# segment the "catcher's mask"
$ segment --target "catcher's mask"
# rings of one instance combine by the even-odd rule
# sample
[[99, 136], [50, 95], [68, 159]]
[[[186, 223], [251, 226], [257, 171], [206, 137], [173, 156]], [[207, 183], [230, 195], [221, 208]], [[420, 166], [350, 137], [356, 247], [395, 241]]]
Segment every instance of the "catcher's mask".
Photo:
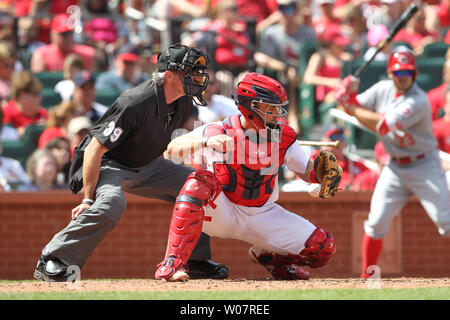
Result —
[[287, 94], [282, 85], [277, 81], [267, 76], [256, 73], [248, 73], [238, 85], [238, 96], [235, 100], [239, 110], [245, 118], [252, 122], [258, 129], [267, 129], [267, 139], [273, 141], [280, 141], [281, 133], [286, 122], [287, 110], [284, 108], [288, 105]]
[[209, 80], [209, 75], [205, 71], [208, 67], [209, 60], [206, 53], [196, 48], [190, 48], [180, 44], [176, 44], [171, 46], [164, 52], [159, 55], [158, 62], [158, 67], [159, 71], [163, 71], [167, 70], [172, 71], [180, 71], [180, 76], [184, 86], [184, 91], [186, 95], [191, 96], [196, 100], [196, 103], [202, 106], [206, 106], [207, 104], [203, 97], [205, 91]]

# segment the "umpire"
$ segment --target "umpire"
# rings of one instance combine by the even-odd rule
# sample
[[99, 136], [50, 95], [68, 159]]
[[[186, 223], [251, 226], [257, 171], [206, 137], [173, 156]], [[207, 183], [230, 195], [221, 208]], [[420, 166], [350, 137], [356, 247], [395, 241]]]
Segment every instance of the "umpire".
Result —
[[[172, 132], [177, 128], [181, 128], [192, 112], [193, 100], [202, 105], [207, 105], [202, 96], [207, 86], [209, 77], [205, 70], [208, 66], [208, 57], [203, 51], [178, 44], [172, 46], [158, 55], [158, 69], [149, 80], [122, 93], [103, 116], [94, 125], [89, 134], [74, 151], [74, 156], [70, 172], [70, 188], [74, 194], [83, 189], [84, 197], [81, 203], [72, 210], [72, 219], [66, 228], [56, 234], [53, 238], [43, 249], [34, 273], [34, 279], [48, 281], [66, 281], [70, 275], [67, 270], [69, 266], [77, 266], [81, 269], [95, 248], [120, 220], [126, 208], [126, 200], [123, 191], [143, 196], [174, 202], [192, 169], [166, 160], [161, 157], [171, 139]], [[228, 278], [228, 270], [226, 266], [211, 261], [209, 237], [203, 233], [188, 264], [190, 278]]]

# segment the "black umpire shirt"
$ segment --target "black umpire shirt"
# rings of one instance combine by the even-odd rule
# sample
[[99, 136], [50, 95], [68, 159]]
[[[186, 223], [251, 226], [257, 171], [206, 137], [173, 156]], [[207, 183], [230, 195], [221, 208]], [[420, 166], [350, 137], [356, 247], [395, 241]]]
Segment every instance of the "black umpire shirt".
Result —
[[162, 87], [157, 87], [152, 80], [147, 80], [141, 84], [122, 93], [120, 97], [111, 105], [107, 111], [94, 125], [90, 132], [90, 137], [95, 136], [99, 142], [109, 149], [105, 154], [106, 158], [111, 159], [126, 167], [139, 168], [144, 166], [157, 157], [161, 156], [166, 149], [171, 140], [172, 132], [176, 129], [182, 127], [191, 114], [193, 106], [192, 97], [184, 96], [167, 105]]

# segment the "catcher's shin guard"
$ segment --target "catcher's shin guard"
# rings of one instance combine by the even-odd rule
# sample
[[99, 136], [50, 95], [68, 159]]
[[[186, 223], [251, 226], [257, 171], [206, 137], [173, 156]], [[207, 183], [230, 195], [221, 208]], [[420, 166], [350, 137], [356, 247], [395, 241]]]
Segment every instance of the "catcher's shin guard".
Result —
[[251, 260], [264, 266], [272, 275], [275, 280], [308, 280], [310, 277], [310, 273], [297, 265], [296, 264], [296, 255], [283, 255], [270, 252], [264, 251], [259, 254], [256, 253], [253, 247], [251, 247], [248, 252]]
[[[188, 280], [187, 272], [183, 271], [188, 260], [201, 234], [204, 217], [204, 207], [208, 204], [215, 208], [214, 201], [220, 193], [221, 189], [220, 183], [216, 177], [212, 172], [205, 170], [197, 170], [189, 175], [177, 199], [174, 207], [170, 226], [168, 242], [164, 261], [159, 264], [155, 275], [156, 279], [164, 279], [170, 281]], [[180, 269], [182, 272], [177, 273]]]
[[327, 232], [323, 229], [321, 227], [317, 227], [310, 236], [305, 243], [305, 247], [300, 253], [297, 257], [298, 264], [311, 267], [312, 268], [317, 268], [322, 266], [328, 263], [334, 256], [336, 252], [336, 242], [331, 232]]

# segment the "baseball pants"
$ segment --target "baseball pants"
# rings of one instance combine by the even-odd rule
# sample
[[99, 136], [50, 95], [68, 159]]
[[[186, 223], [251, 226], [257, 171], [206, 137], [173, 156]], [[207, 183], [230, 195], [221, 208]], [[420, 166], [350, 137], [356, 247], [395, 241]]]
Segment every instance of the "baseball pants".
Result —
[[412, 196], [416, 195], [430, 218], [436, 226], [440, 235], [445, 236], [450, 236], [450, 193], [447, 184], [445, 174], [438, 156], [433, 154], [410, 165], [399, 165], [392, 161], [384, 167], [376, 185], [371, 201], [370, 212], [367, 220], [364, 225], [365, 232], [372, 238], [383, 238], [386, 234], [394, 218], [407, 203]]
[[[96, 188], [94, 204], [74, 220], [70, 222], [68, 226], [55, 235], [51, 241], [43, 248], [42, 255], [57, 258], [67, 265], [75, 265], [82, 268], [90, 255], [107, 234], [120, 220], [126, 208], [126, 201], [123, 191], [146, 197], [174, 202], [192, 169], [158, 157], [148, 165], [138, 170], [127, 168], [111, 160], [104, 160], [101, 166], [98, 183]], [[203, 233], [191, 256], [191, 260], [204, 260], [211, 259], [209, 237]]]
[[305, 246], [305, 242], [316, 228], [312, 223], [298, 215], [287, 210], [275, 203], [271, 203], [260, 207], [248, 207], [236, 205], [229, 200], [226, 195], [222, 192], [214, 202], [218, 206], [214, 209], [208, 205], [205, 211], [205, 215], [211, 217], [211, 221], [203, 221], [203, 232], [211, 236], [223, 238], [242, 240], [254, 246], [256, 252], [264, 251], [268, 251], [284, 255], [289, 254], [293, 254], [297, 255]]

